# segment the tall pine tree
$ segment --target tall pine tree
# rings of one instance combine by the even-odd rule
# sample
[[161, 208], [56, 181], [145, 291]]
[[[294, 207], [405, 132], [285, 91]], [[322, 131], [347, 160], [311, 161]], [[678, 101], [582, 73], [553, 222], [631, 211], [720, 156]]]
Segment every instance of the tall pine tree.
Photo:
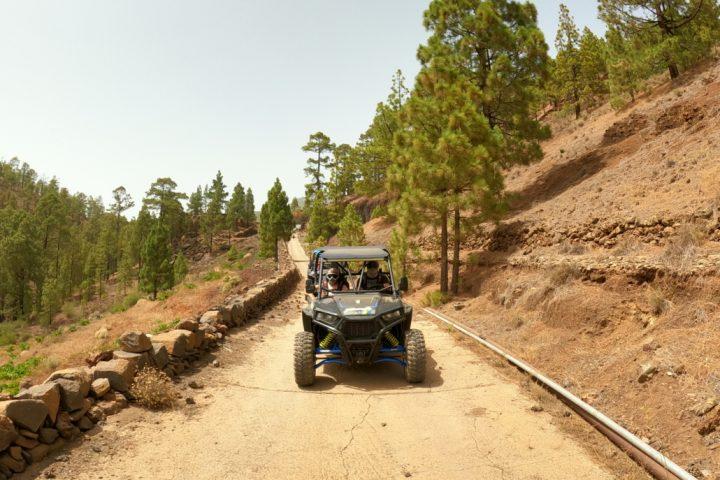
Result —
[[272, 188], [268, 192], [267, 201], [262, 205], [260, 216], [260, 255], [267, 257], [272, 256], [277, 262], [278, 258], [278, 250], [277, 243], [281, 240], [285, 241], [289, 240], [294, 227], [292, 215], [288, 201], [288, 198], [280, 182], [277, 178]]
[[150, 230], [142, 249], [142, 266], [140, 270], [140, 289], [150, 294], [153, 300], [157, 298], [157, 292], [173, 287], [173, 281], [172, 254], [170, 243], [170, 236], [168, 227], [159, 221], [156, 221]]

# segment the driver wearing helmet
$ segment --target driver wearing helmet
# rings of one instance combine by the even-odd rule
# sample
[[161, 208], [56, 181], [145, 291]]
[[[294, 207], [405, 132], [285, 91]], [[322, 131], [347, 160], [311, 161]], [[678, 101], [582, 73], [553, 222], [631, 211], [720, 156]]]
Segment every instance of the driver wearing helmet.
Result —
[[379, 291], [384, 289], [390, 287], [390, 282], [388, 276], [379, 269], [379, 265], [377, 261], [369, 261], [365, 263], [365, 270], [360, 286], [361, 290]]

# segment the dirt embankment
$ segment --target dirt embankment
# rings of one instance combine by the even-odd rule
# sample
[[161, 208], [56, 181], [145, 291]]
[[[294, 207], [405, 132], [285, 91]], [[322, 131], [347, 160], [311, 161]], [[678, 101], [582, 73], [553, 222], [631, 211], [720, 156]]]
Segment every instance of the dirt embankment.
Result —
[[[720, 63], [715, 62], [693, 71], [674, 84], [665, 83], [624, 111], [614, 112], [606, 105], [577, 121], [566, 118], [552, 119], [554, 137], [543, 145], [545, 157], [540, 163], [508, 171], [507, 186], [512, 198], [510, 211], [499, 226], [487, 225], [465, 237], [460, 297], [441, 308], [557, 379], [700, 478], [720, 478], [720, 349], [720, 279]], [[415, 240], [425, 258], [412, 266], [417, 300], [437, 287], [435, 250], [437, 235], [429, 231]], [[376, 220], [366, 225], [366, 234], [386, 239], [390, 228]]]

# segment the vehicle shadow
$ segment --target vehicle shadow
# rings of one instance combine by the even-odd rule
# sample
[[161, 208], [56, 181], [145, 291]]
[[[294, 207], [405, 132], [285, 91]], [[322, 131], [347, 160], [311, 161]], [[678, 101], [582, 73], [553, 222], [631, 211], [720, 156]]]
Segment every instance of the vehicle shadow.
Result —
[[311, 386], [304, 389], [310, 391], [328, 391], [337, 387], [341, 387], [368, 392], [408, 390], [409, 391], [419, 388], [437, 387], [444, 384], [441, 371], [433, 357], [433, 350], [428, 349], [426, 353], [426, 377], [423, 382], [412, 384], [405, 381], [403, 367], [394, 363], [382, 363], [373, 365], [350, 367], [334, 364], [329, 364], [321, 366], [316, 373], [315, 383]]

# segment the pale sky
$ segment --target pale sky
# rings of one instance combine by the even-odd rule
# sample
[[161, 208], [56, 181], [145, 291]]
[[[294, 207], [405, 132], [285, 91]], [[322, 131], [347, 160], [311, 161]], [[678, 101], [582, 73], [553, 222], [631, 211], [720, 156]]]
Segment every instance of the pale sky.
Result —
[[[210, 181], [219, 168], [230, 191], [237, 181], [253, 188], [258, 210], [275, 177], [279, 177], [289, 196], [303, 196], [305, 179], [302, 170], [307, 155], [301, 149], [310, 134], [322, 130], [336, 143], [354, 143], [372, 119], [376, 103], [387, 96], [392, 75], [400, 67], [411, 85], [418, 68], [416, 49], [428, 37], [422, 26], [422, 14], [430, 0], [273, 0], [253, 1], [231, 0], [0, 0], [0, 157], [7, 160], [17, 155], [48, 180], [54, 176], [67, 188], [109, 200], [112, 189], [123, 184], [139, 204], [152, 180], [169, 175], [187, 193]], [[589, 25], [596, 33], [603, 34], [594, 0], [566, 1], [579, 26]], [[557, 25], [558, 0], [536, 0], [547, 43], [552, 49]]]

